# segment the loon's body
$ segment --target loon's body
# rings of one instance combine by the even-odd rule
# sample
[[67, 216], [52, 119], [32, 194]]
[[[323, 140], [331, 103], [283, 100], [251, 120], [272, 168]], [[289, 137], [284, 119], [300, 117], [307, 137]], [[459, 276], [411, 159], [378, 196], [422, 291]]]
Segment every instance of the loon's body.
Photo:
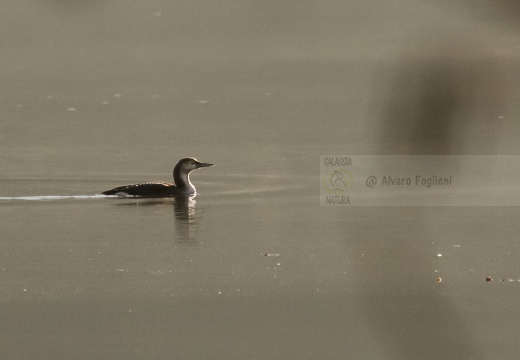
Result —
[[190, 172], [199, 168], [213, 166], [213, 164], [206, 163], [202, 163], [193, 158], [184, 158], [179, 161], [174, 168], [173, 172], [173, 176], [175, 184], [164, 182], [151, 182], [121, 186], [101, 193], [101, 194], [106, 195], [131, 196], [148, 197], [166, 197], [187, 196], [196, 195], [196, 190], [190, 180], [189, 176]]

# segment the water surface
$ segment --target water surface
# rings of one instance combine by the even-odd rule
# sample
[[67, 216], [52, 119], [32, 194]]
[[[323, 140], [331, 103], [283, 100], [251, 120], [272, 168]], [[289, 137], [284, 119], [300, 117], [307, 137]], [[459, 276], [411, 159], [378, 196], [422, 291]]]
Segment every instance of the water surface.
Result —
[[[519, 209], [515, 207], [319, 207], [319, 158], [327, 154], [518, 154], [518, 43], [517, 10], [490, 12], [477, 5], [467, 10], [462, 3], [428, 7], [404, 0], [367, 5], [363, 2], [244, 3], [164, 2], [3, 2], [1, 14], [0, 108], [0, 357], [7, 359], [439, 359], [515, 359], [517, 355], [520, 278], [518, 270]], [[188, 155], [217, 165], [192, 174], [199, 195], [191, 200], [96, 197], [102, 191], [124, 184], [156, 180], [169, 181], [175, 161]]]

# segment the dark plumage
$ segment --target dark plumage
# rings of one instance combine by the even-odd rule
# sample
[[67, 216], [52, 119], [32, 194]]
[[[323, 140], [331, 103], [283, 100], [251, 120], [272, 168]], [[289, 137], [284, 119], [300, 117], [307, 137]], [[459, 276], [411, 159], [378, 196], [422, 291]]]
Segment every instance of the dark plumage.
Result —
[[196, 194], [196, 189], [190, 181], [189, 176], [190, 172], [199, 168], [213, 166], [213, 164], [206, 163], [202, 163], [193, 158], [184, 158], [179, 161], [174, 168], [173, 175], [175, 184], [164, 182], [151, 182], [121, 186], [101, 193], [101, 194], [106, 195], [131, 196], [148, 197], [164, 197], [187, 196]]

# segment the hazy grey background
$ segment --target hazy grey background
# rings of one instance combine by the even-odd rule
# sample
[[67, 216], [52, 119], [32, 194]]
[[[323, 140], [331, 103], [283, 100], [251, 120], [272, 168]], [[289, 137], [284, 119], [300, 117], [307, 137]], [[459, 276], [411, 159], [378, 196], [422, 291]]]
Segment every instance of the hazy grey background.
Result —
[[[4, 359], [319, 359], [517, 359], [519, 329], [518, 208], [501, 208], [341, 208], [319, 207], [319, 156], [327, 154], [519, 154], [519, 109], [520, 8], [515, 1], [184, 1], [1, 1], [0, 5], [0, 147], [0, 351]], [[131, 182], [170, 179], [174, 162], [188, 155], [218, 166], [198, 171], [193, 177], [199, 193], [195, 202], [101, 199], [21, 200], [4, 198], [53, 195], [88, 195]]]

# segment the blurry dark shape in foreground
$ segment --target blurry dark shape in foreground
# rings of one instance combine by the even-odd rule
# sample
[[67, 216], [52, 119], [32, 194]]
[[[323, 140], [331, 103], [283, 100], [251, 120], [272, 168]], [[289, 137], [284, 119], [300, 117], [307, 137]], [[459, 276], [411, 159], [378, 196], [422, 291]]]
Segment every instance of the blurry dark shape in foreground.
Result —
[[491, 56], [479, 47], [456, 43], [449, 45], [415, 49], [403, 55], [403, 58], [390, 69], [391, 77], [387, 87], [382, 86], [385, 92], [377, 97], [383, 123], [382, 130], [382, 154], [443, 155], [456, 154], [495, 154], [503, 120], [501, 109], [502, 85], [497, 67]]
[[[494, 154], [499, 144], [503, 115], [501, 108], [502, 94], [500, 77], [494, 58], [481, 46], [441, 38], [436, 45], [427, 39], [403, 54], [402, 58], [381, 70], [376, 78], [374, 108], [381, 123], [381, 155], [439, 155], [462, 154]], [[437, 242], [430, 227], [432, 210], [424, 208], [403, 208], [398, 210], [372, 209], [387, 221], [375, 225], [368, 219], [367, 232], [372, 231], [375, 241], [360, 244], [356, 252], [359, 256], [356, 272], [357, 278], [356, 293], [367, 323], [385, 350], [385, 355], [390, 359], [483, 359], [482, 353], [457, 305], [443, 290], [445, 286], [440, 277], [433, 277], [438, 265], [432, 245]], [[432, 164], [431, 171], [456, 175], [460, 164], [451, 161], [449, 164]], [[402, 238], [402, 229], [407, 229], [410, 235]]]
[[[384, 359], [430, 359], [483, 359], [482, 352], [469, 329], [464, 316], [460, 314], [460, 309], [449, 294], [453, 284], [446, 283], [436, 272], [441, 265], [434, 251], [435, 245], [427, 226], [428, 216], [434, 214], [415, 207], [400, 207], [396, 209], [381, 207], [371, 208], [367, 215], [366, 222], [364, 232], [373, 240], [358, 242], [353, 247], [354, 256], [351, 260], [355, 267], [355, 289], [358, 305], [364, 317], [364, 322], [369, 328], [384, 355]], [[346, 233], [349, 238], [353, 237], [349, 228]], [[353, 246], [350, 238], [348, 246]], [[373, 219], [379, 219], [376, 225]], [[403, 236], [407, 231], [410, 236]]]

